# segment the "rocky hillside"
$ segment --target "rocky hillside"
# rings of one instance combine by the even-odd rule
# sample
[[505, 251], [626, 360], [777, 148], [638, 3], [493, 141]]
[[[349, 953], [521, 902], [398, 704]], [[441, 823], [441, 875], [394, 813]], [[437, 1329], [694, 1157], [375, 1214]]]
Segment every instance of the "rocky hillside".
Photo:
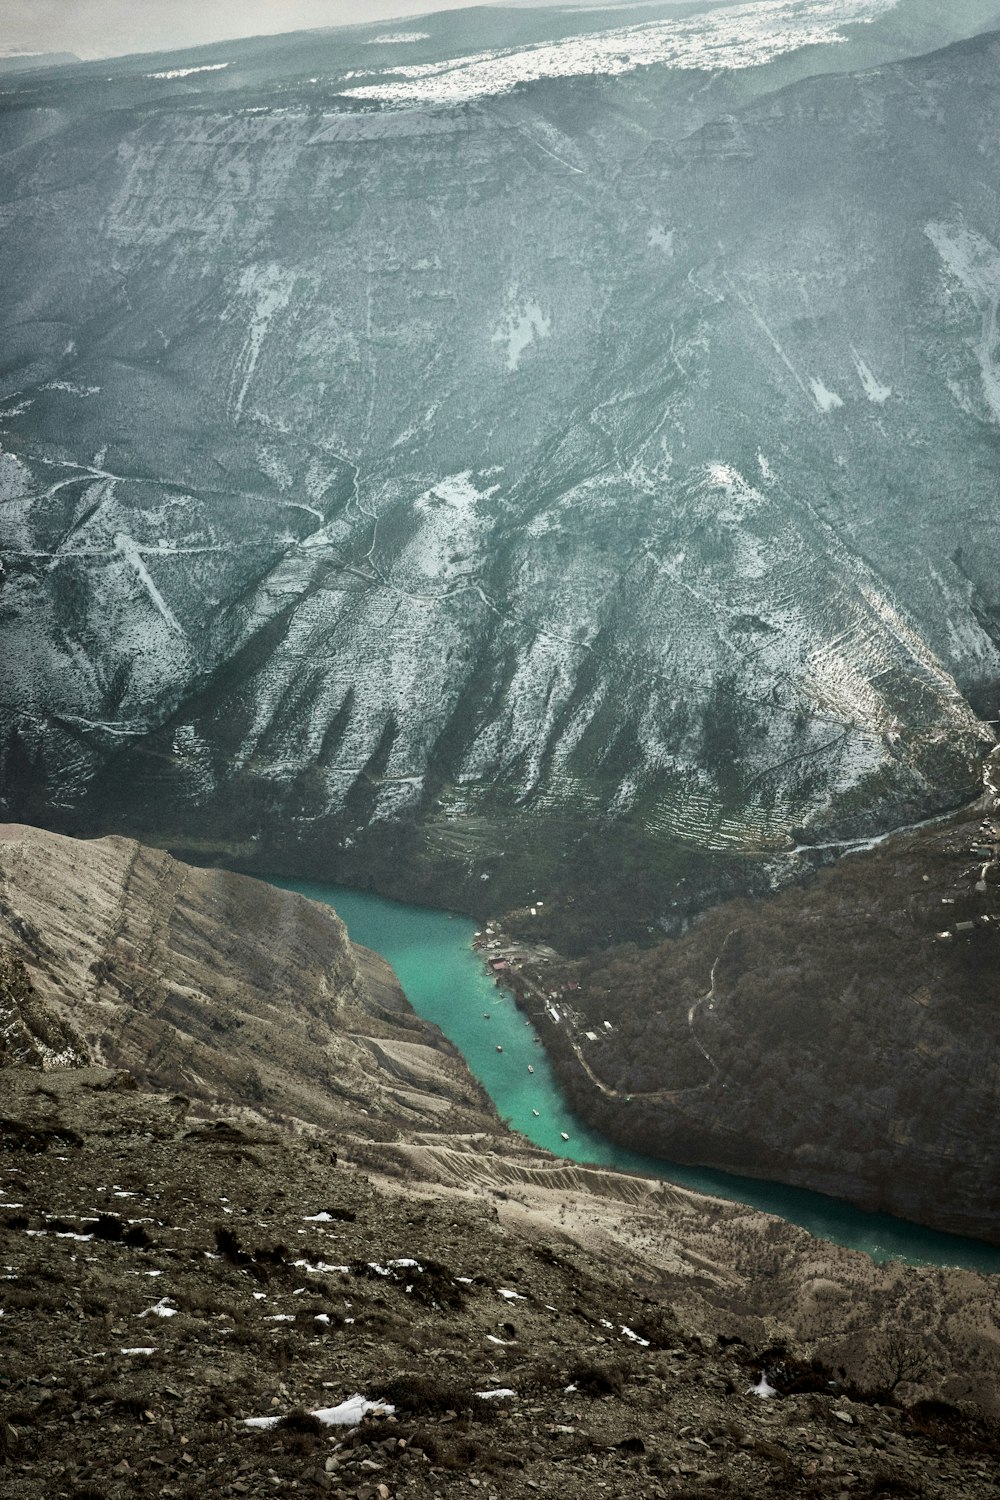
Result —
[[92, 1068], [39, 1071], [20, 1066], [0, 1073], [0, 1296], [5, 1348], [0, 1383], [0, 1483], [11, 1500], [239, 1497], [295, 1492], [377, 1500], [476, 1492], [501, 1500], [555, 1493], [579, 1500], [596, 1492], [671, 1500], [918, 1496], [925, 1500], [996, 1500], [998, 1456], [996, 1294], [991, 1279], [964, 1272], [880, 1267], [761, 1215], [623, 1178], [545, 1188], [489, 1174], [490, 1157], [477, 1157], [478, 1188], [439, 1185], [414, 1166], [402, 1177], [379, 1176], [341, 1130], [301, 1138], [240, 1120], [185, 1119], [185, 1101], [137, 1090], [128, 1074]]
[[911, 57], [997, 20], [996, 3], [944, 8], [912, 0], [780, 0], [625, 28], [606, 15], [532, 19], [473, 12], [393, 37], [287, 39], [60, 72], [9, 87], [0, 108], [0, 315], [11, 330], [0, 387], [5, 649], [0, 735], [7, 814], [70, 830], [121, 829], [257, 867], [430, 887], [470, 906], [489, 884], [508, 905], [541, 876], [585, 877], [572, 855], [581, 833], [608, 819], [641, 874], [679, 844], [727, 853], [783, 845], [792, 826], [858, 831], [959, 802], [972, 789], [998, 673], [996, 447], [996, 41], [981, 35], [925, 58]]
[[194, 868], [121, 837], [82, 842], [18, 825], [0, 825], [0, 1008], [0, 1062], [31, 1061], [46, 1067], [91, 1063], [130, 1069], [140, 1081], [181, 1092], [200, 1106], [237, 1103], [268, 1119], [378, 1135], [404, 1126], [431, 1131], [494, 1130], [497, 1118], [450, 1042], [412, 1013], [390, 968], [378, 955], [352, 945], [333, 910], [243, 876]]
[[1000, 1242], [999, 1130], [996, 1105], [1000, 1060], [1000, 825], [992, 793], [965, 813], [846, 856], [804, 886], [766, 900], [725, 902], [695, 923], [684, 937], [643, 951], [628, 946], [574, 965], [536, 964], [525, 950], [514, 981], [526, 998], [577, 1107], [616, 1139], [666, 1156], [805, 1186], [943, 1229]]

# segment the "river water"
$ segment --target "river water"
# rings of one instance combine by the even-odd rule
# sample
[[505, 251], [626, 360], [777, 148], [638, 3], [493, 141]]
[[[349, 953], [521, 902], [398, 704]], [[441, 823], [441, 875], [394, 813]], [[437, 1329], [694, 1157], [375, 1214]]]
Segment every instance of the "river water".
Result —
[[576, 1162], [614, 1166], [654, 1176], [699, 1191], [742, 1202], [800, 1225], [819, 1237], [863, 1251], [880, 1261], [895, 1258], [914, 1264], [939, 1264], [1000, 1273], [1000, 1248], [936, 1232], [885, 1215], [865, 1213], [835, 1199], [775, 1183], [678, 1165], [617, 1146], [593, 1130], [570, 1111], [537, 1037], [506, 991], [499, 989], [471, 945], [475, 930], [472, 920], [432, 909], [407, 906], [345, 887], [274, 878], [273, 883], [334, 907], [347, 926], [352, 940], [377, 951], [392, 965], [415, 1012], [437, 1025], [462, 1053], [470, 1068], [489, 1093], [501, 1117], [536, 1144]]

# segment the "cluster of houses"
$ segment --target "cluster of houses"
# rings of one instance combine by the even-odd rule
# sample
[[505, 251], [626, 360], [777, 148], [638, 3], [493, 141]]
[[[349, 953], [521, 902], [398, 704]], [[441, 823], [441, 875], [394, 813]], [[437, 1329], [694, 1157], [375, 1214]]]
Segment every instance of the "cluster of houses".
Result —
[[[529, 981], [529, 985], [542, 999], [547, 1019], [554, 1025], [565, 1023], [590, 1043], [598, 1042], [602, 1035], [615, 1030], [610, 1020], [601, 1021], [601, 1031], [590, 1030], [578, 1031], [580, 1018], [566, 1002], [566, 997], [580, 990], [580, 982], [568, 981], [557, 989], [546, 989]], [[488, 922], [483, 930], [476, 932], [474, 941], [477, 948], [488, 953], [493, 952], [494, 956], [487, 958], [487, 966], [494, 975], [498, 985], [507, 984], [519, 995], [519, 988], [515, 977], [520, 973], [523, 961], [512, 954], [510, 944], [505, 942], [496, 923]], [[548, 965], [549, 959], [543, 956], [528, 955], [530, 961]], [[536, 909], [531, 907], [531, 914], [536, 915]]]
[[[1000, 897], [1000, 830], [992, 820], [984, 819], [979, 828], [979, 838], [967, 852], [976, 862], [973, 893], [982, 905], [994, 893]], [[982, 928], [1000, 930], [1000, 910], [992, 912], [980, 911], [953, 922], [936, 934], [936, 941], [943, 943], [952, 943], [958, 938], [967, 938]], [[956, 897], [941, 897], [943, 906], [956, 906]]]

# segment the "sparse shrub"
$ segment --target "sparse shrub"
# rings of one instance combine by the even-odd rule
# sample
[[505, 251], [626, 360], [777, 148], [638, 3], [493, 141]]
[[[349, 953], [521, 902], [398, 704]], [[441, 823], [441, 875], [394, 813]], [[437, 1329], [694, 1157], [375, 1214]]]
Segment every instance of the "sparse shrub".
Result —
[[481, 1446], [473, 1440], [468, 1438], [463, 1438], [447, 1444], [442, 1450], [441, 1461], [444, 1466], [451, 1469], [466, 1468], [478, 1462], [482, 1456]]
[[4, 1292], [4, 1302], [8, 1310], [19, 1309], [27, 1311], [40, 1311], [51, 1312], [62, 1307], [65, 1300], [63, 1293], [55, 1288], [45, 1290], [29, 1285], [12, 1287]]
[[129, 1392], [115, 1398], [115, 1410], [123, 1415], [139, 1419], [143, 1417], [148, 1408], [148, 1402], [146, 1398], [133, 1392]]
[[627, 1456], [640, 1456], [646, 1452], [646, 1445], [640, 1437], [636, 1436], [631, 1436], [619, 1441], [616, 1445], [617, 1451]]
[[217, 1251], [229, 1263], [237, 1265], [247, 1265], [251, 1263], [252, 1257], [242, 1249], [238, 1238], [235, 1233], [226, 1226], [217, 1226], [214, 1230], [214, 1237]]
[[208, 1423], [214, 1423], [224, 1421], [233, 1415], [235, 1408], [233, 1403], [223, 1390], [213, 1389], [208, 1394], [198, 1415], [201, 1421]]
[[624, 1382], [622, 1370], [617, 1366], [581, 1360], [571, 1366], [569, 1373], [569, 1383], [575, 1384], [580, 1392], [595, 1397], [611, 1395], [617, 1396], [621, 1394]]
[[759, 1456], [780, 1469], [787, 1469], [792, 1465], [792, 1461], [786, 1450], [770, 1440], [763, 1438], [757, 1438], [754, 1444], [754, 1452]]
[[227, 1341], [231, 1345], [247, 1348], [256, 1345], [262, 1341], [263, 1334], [245, 1319], [238, 1318], [235, 1322], [232, 1332]]
[[461, 1285], [457, 1283], [453, 1273], [447, 1266], [435, 1261], [425, 1261], [419, 1270], [415, 1268], [404, 1269], [405, 1282], [415, 1300], [427, 1306], [436, 1306], [449, 1311], [462, 1311], [466, 1304]]
[[912, 1497], [912, 1500], [918, 1500], [927, 1493], [923, 1483], [908, 1478], [885, 1468], [879, 1468], [873, 1473], [869, 1493], [871, 1500], [882, 1500], [882, 1497]]
[[281, 1431], [318, 1437], [323, 1433], [323, 1425], [316, 1416], [302, 1408], [298, 1407], [290, 1411], [282, 1417], [277, 1426]]
[[673, 1346], [677, 1342], [678, 1332], [676, 1321], [671, 1309], [662, 1305], [652, 1304], [643, 1308], [641, 1312], [628, 1315], [618, 1320], [625, 1322], [641, 1338], [646, 1340], [652, 1349], [660, 1349]]
[[0, 1422], [0, 1468], [13, 1458], [18, 1445], [15, 1430], [4, 1422]]
[[426, 1306], [436, 1306], [449, 1311], [461, 1311], [465, 1305], [463, 1290], [450, 1269], [441, 1263], [431, 1260], [423, 1262], [421, 1266], [396, 1266], [389, 1264], [376, 1269], [371, 1263], [356, 1259], [350, 1266], [351, 1273], [358, 1278], [403, 1288], [418, 1302]]
[[396, 1407], [416, 1415], [439, 1415], [451, 1410], [457, 1413], [475, 1411], [477, 1416], [484, 1414], [476, 1408], [487, 1408], [492, 1404], [479, 1400], [467, 1386], [441, 1376], [417, 1374], [400, 1374], [380, 1383], [380, 1395]]
[[893, 1329], [881, 1336], [869, 1352], [866, 1364], [866, 1395], [869, 1400], [891, 1405], [896, 1389], [903, 1384], [922, 1384], [932, 1374], [932, 1363], [928, 1350], [899, 1329]]
[[125, 1226], [117, 1215], [101, 1213], [90, 1230], [96, 1239], [111, 1242], [121, 1242], [125, 1236]]
[[59, 1149], [82, 1146], [83, 1140], [79, 1134], [68, 1127], [50, 1128], [41, 1125], [29, 1126], [19, 1121], [0, 1119], [0, 1151], [23, 1151], [35, 1154], [44, 1152], [53, 1147]]
[[819, 1393], [828, 1394], [835, 1389], [856, 1399], [864, 1399], [853, 1388], [846, 1385], [841, 1371], [841, 1378], [836, 1378], [831, 1368], [819, 1359], [801, 1360], [790, 1353], [784, 1344], [775, 1344], [755, 1355], [744, 1345], [737, 1352], [738, 1361], [749, 1371], [766, 1373], [768, 1379], [781, 1395]]
[[255, 1263], [264, 1266], [286, 1266], [288, 1259], [288, 1250], [286, 1246], [279, 1244], [271, 1248], [259, 1247], [253, 1251], [253, 1259]]
[[1000, 1461], [1000, 1425], [996, 1420], [972, 1413], [941, 1399], [928, 1399], [916, 1402], [907, 1411], [913, 1430], [919, 1435], [935, 1443], [986, 1456]]

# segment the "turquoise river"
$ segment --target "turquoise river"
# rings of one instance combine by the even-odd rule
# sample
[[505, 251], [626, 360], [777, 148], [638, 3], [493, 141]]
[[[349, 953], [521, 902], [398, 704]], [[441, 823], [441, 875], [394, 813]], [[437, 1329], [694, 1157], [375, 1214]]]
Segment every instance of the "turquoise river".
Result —
[[895, 1258], [916, 1264], [929, 1263], [1000, 1272], [1000, 1247], [939, 1233], [884, 1215], [861, 1212], [835, 1199], [774, 1183], [678, 1165], [621, 1148], [595, 1132], [569, 1110], [540, 1043], [508, 993], [498, 989], [472, 945], [475, 927], [468, 918], [430, 909], [406, 906], [345, 887], [273, 878], [274, 884], [333, 906], [344, 921], [353, 940], [380, 953], [392, 965], [416, 1013], [437, 1025], [461, 1052], [507, 1122], [533, 1142], [574, 1161], [608, 1165], [655, 1176], [703, 1192], [742, 1202], [797, 1223], [819, 1237], [866, 1252], [878, 1260]]

